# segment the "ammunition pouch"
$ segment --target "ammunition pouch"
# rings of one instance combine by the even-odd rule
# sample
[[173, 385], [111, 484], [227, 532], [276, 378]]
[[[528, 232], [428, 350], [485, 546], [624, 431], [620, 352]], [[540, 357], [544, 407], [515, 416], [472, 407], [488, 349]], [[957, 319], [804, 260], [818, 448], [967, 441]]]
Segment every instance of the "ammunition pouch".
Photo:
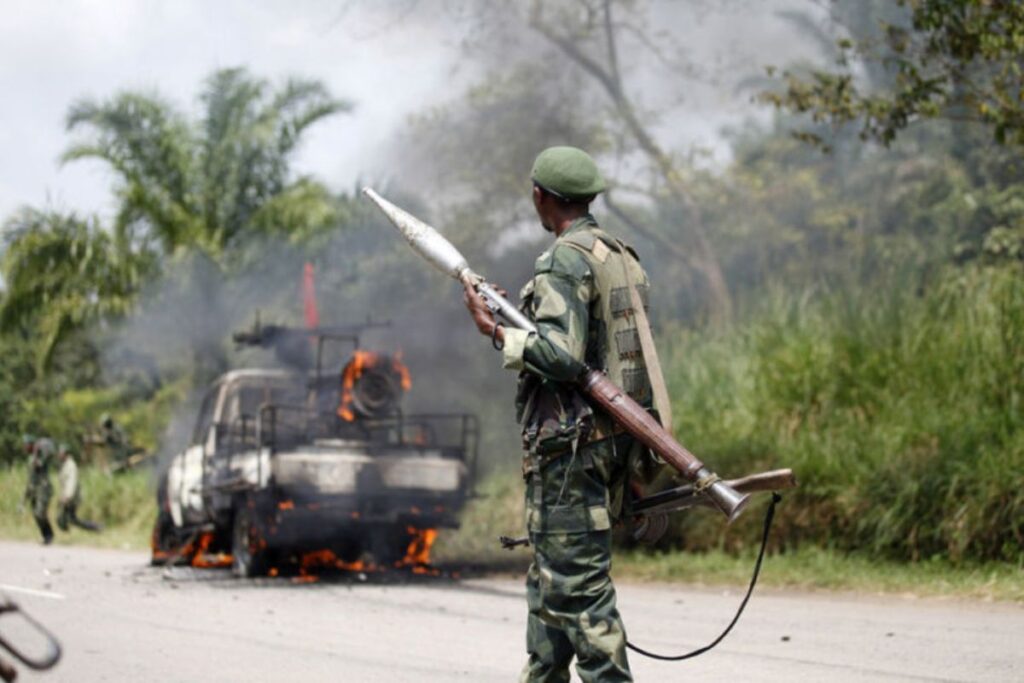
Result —
[[517, 398], [517, 411], [522, 427], [522, 440], [525, 453], [524, 474], [533, 469], [540, 470], [548, 463], [590, 441], [595, 421], [593, 410], [573, 386], [549, 381], [532, 374], [523, 372], [520, 376]]

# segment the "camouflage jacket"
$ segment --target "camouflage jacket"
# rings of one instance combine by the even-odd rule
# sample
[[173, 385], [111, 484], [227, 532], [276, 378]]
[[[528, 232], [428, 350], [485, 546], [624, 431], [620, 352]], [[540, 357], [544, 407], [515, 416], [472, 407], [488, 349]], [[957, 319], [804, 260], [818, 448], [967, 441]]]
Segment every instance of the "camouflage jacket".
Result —
[[38, 451], [29, 456], [28, 469], [28, 479], [24, 496], [24, 500], [33, 502], [38, 499], [48, 501], [52, 495], [53, 489], [49, 474], [50, 462], [50, 454], [45, 451]]
[[505, 330], [504, 367], [521, 371], [517, 399], [517, 417], [523, 427], [524, 447], [530, 452], [540, 455], [559, 452], [587, 438], [594, 422], [594, 412], [575, 389], [574, 383], [589, 366], [607, 372], [640, 402], [650, 404], [649, 384], [643, 362], [632, 342], [636, 329], [621, 328], [628, 308], [615, 309], [616, 302], [629, 303], [624, 297], [626, 272], [622, 270], [622, 258], [629, 262], [627, 272], [646, 296], [647, 280], [632, 251], [600, 231], [592, 215], [578, 218], [535, 263], [534, 277], [520, 292], [523, 312], [536, 323], [537, 333], [516, 329]]

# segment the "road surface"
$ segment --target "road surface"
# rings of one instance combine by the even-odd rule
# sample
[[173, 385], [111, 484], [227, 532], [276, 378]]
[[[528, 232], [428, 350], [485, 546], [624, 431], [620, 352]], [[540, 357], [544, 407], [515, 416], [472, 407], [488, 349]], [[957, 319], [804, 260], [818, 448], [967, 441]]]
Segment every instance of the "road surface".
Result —
[[[286, 578], [238, 582], [225, 570], [153, 569], [141, 553], [0, 542], [0, 590], [53, 630], [62, 641], [66, 654], [56, 669], [43, 675], [21, 670], [23, 681], [205, 681], [489, 682], [514, 681], [523, 660], [524, 593], [520, 580], [428, 578], [397, 576], [341, 577], [312, 584], [297, 584]], [[713, 652], [685, 663], [662, 663], [631, 656], [637, 681], [1024, 681], [1024, 606], [890, 597], [763, 591], [756, 595], [732, 635]], [[741, 592], [671, 586], [621, 583], [618, 600], [632, 639], [650, 649], [671, 653], [698, 647], [718, 634], [737, 605]]]

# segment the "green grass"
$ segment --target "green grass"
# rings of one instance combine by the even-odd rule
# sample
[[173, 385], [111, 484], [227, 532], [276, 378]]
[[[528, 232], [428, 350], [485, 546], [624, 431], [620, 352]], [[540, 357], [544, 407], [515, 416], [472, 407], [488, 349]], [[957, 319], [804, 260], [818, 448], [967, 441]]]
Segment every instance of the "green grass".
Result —
[[[1024, 568], [1009, 562], [955, 563], [941, 557], [919, 562], [894, 561], [865, 553], [849, 552], [806, 544], [798, 549], [782, 552], [775, 550], [766, 556], [759, 585], [783, 588], [836, 590], [1000, 600], [1024, 601]], [[463, 565], [485, 571], [521, 573], [531, 558], [528, 550], [503, 551], [496, 540], [499, 535], [520, 536], [523, 532], [523, 492], [520, 478], [514, 473], [493, 473], [478, 486], [482, 497], [470, 503], [463, 515], [463, 526], [457, 531], [442, 531], [435, 549], [434, 560], [447, 565]], [[745, 586], [752, 572], [764, 504], [763, 500], [746, 515], [753, 528], [743, 549], [733, 552], [722, 548], [696, 551], [684, 549], [680, 537], [668, 539], [674, 547], [667, 549], [631, 548], [621, 541], [615, 551], [613, 574], [617, 579], [714, 585]], [[705, 523], [723, 532], [724, 524], [710, 511], [692, 511], [678, 516], [702, 516]], [[729, 538], [738, 535], [730, 528]]]
[[[149, 473], [135, 471], [115, 476], [110, 476], [95, 468], [84, 467], [80, 469], [82, 498], [78, 513], [80, 518], [104, 524], [104, 532], [96, 534], [72, 527], [69, 532], [63, 532], [56, 527], [58, 508], [56, 492], [57, 481], [55, 472], [51, 477], [55, 493], [50, 504], [50, 520], [54, 527], [56, 535], [55, 543], [89, 545], [139, 550], [149, 548], [149, 536], [155, 514], [154, 495]], [[17, 507], [23, 496], [26, 479], [26, 468], [20, 465], [0, 470], [0, 537], [21, 540], [41, 540], [29, 508], [19, 513]]]
[[[778, 294], [746, 321], [724, 331], [666, 335], [666, 367], [674, 402], [676, 434], [683, 443], [727, 477], [777, 467], [793, 467], [801, 484], [779, 511], [775, 548], [791, 551], [809, 545], [899, 560], [921, 561], [933, 558], [965, 563], [1004, 560], [1019, 566], [1024, 560], [1024, 278], [1019, 267], [951, 272], [924, 292], [895, 278], [870, 292], [833, 291], [800, 298]], [[689, 548], [739, 550], [756, 537], [756, 515], [750, 515], [724, 536], [715, 519], [694, 515], [677, 530]]]
[[[943, 560], [919, 562], [900, 562], [808, 546], [794, 552], [766, 556], [758, 585], [803, 590], [834, 590], [922, 596], [935, 596], [1024, 602], [1024, 570], [1008, 563], [993, 562], [974, 565], [955, 565]], [[755, 553], [745, 552], [738, 556], [719, 551], [693, 553], [680, 550], [655, 552], [629, 549], [615, 557], [614, 576], [629, 580], [675, 582], [685, 582], [690, 584], [744, 586], [749, 582], [755, 559]]]

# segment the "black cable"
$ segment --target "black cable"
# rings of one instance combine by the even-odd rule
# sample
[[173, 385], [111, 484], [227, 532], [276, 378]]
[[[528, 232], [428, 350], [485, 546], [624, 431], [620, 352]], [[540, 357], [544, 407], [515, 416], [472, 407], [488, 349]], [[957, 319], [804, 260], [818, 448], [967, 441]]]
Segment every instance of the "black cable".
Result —
[[772, 499], [765, 516], [761, 545], [752, 576], [748, 589], [733, 619], [722, 633], [713, 641], [707, 645], [694, 650], [685, 654], [674, 656], [661, 655], [650, 652], [639, 647], [628, 641], [625, 645], [632, 651], [649, 658], [664, 661], [680, 661], [692, 658], [702, 654], [714, 648], [727, 636], [738, 621], [744, 610], [752, 594], [758, 579], [777, 503], [781, 500], [781, 495], [773, 491]]
[[504, 327], [504, 323], [499, 321], [495, 323], [492, 329], [491, 338], [493, 348], [497, 350], [503, 350], [504, 346], [504, 341], [502, 340], [499, 346], [497, 338], [497, 332], [500, 327]]

